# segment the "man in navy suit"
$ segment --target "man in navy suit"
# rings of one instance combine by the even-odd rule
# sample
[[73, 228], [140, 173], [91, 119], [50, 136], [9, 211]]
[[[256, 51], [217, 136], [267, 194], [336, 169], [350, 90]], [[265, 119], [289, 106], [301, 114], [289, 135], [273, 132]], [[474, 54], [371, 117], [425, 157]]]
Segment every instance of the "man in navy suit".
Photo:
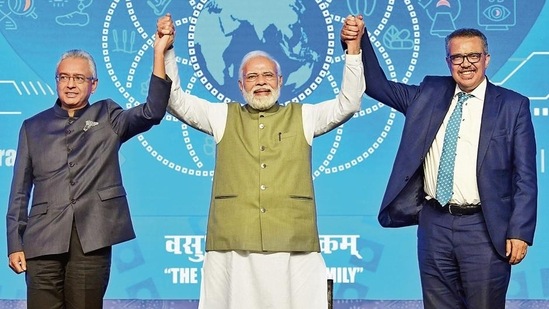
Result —
[[148, 130], [154, 125], [159, 123], [165, 114], [172, 82], [165, 76], [164, 53], [173, 41], [173, 36], [165, 36], [155, 41], [153, 73], [150, 80], [149, 94], [146, 103], [125, 110], [109, 99], [89, 104], [89, 98], [98, 86], [95, 62], [89, 53], [81, 50], [72, 50], [63, 54], [57, 66], [56, 77], [58, 99], [52, 107], [24, 121], [21, 127], [7, 214], [7, 241], [10, 267], [17, 273], [26, 272], [28, 308], [102, 308], [103, 298], [109, 281], [111, 261], [111, 245], [135, 238], [120, 170], [118, 152], [121, 145], [132, 137]]
[[[517, 93], [490, 83], [485, 75], [490, 59], [486, 36], [476, 29], [458, 29], [446, 37], [446, 61], [452, 76], [426, 76], [419, 85], [408, 85], [388, 80], [379, 64], [371, 44], [366, 38], [361, 41], [367, 88], [367, 95], [401, 112], [406, 117], [401, 140], [378, 217], [383, 227], [398, 227], [418, 224], [418, 255], [424, 306], [431, 309], [459, 308], [480, 309], [504, 309], [512, 265], [520, 263], [525, 257], [528, 245], [532, 245], [536, 223], [537, 201], [536, 148], [528, 98]], [[437, 176], [442, 154], [446, 128], [461, 91], [471, 96], [463, 105], [456, 147], [453, 172], [449, 201], [439, 202], [437, 194]], [[348, 18], [341, 33], [342, 40], [352, 39], [359, 31], [355, 22]]]

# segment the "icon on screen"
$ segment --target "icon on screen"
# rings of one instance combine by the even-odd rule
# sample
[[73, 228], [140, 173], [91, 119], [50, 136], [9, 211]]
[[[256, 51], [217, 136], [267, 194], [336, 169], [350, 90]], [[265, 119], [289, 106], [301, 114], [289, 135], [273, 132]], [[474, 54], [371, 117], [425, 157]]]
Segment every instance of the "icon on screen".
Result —
[[30, 17], [33, 19], [37, 19], [37, 15], [35, 11], [34, 4], [34, 0], [0, 0], [0, 26], [6, 30], [17, 30], [18, 26], [16, 22], [12, 17], [12, 15], [19, 16]]
[[507, 30], [516, 24], [516, 0], [478, 0], [478, 25], [486, 28], [486, 30]]

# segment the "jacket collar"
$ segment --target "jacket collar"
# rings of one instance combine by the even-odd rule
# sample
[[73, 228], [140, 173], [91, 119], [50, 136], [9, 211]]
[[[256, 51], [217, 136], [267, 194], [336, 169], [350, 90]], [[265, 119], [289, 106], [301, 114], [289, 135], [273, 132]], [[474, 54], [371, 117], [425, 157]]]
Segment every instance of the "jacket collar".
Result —
[[[57, 99], [53, 107], [56, 116], [64, 118], [68, 118], [69, 116], [68, 111], [62, 108], [62, 105], [59, 99]], [[88, 104], [81, 108], [82, 109], [75, 110], [73, 118], [79, 118], [90, 106], [89, 102]]]

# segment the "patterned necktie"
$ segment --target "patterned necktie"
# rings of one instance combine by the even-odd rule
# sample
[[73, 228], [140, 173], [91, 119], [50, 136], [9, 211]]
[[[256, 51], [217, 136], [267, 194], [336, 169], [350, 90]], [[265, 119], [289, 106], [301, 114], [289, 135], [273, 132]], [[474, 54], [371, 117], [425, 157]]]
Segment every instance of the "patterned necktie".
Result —
[[442, 152], [440, 160], [437, 181], [436, 198], [442, 206], [450, 201], [453, 192], [453, 184], [455, 160], [458, 134], [462, 116], [462, 111], [463, 103], [469, 98], [473, 96], [464, 92], [459, 92], [457, 104], [451, 115], [446, 128], [444, 139]]

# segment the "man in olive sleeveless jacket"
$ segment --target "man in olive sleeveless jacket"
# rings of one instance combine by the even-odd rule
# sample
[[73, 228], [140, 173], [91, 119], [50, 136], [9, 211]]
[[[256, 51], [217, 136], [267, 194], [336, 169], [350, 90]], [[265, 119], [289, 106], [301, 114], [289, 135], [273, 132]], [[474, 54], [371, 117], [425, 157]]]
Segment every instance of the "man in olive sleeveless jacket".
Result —
[[[277, 102], [283, 81], [279, 63], [263, 51], [253, 51], [244, 56], [239, 72], [239, 87], [247, 104], [231, 103], [211, 103], [181, 90], [174, 50], [168, 51], [166, 58], [166, 71], [173, 81], [168, 111], [180, 120], [197, 129], [213, 136], [217, 146], [216, 161], [206, 240], [206, 247], [199, 308], [217, 309], [238, 308], [280, 308], [284, 309], [327, 308], [327, 282], [326, 269], [320, 250], [311, 166], [311, 148], [313, 138], [334, 129], [352, 117], [359, 109], [365, 87], [360, 50], [360, 36], [353, 40], [349, 40], [341, 91], [336, 98], [317, 104], [290, 103], [284, 106]], [[158, 20], [158, 31], [171, 35], [174, 23], [168, 15]], [[363, 22], [357, 18], [357, 29], [364, 29]]]
[[[265, 111], [256, 111], [248, 105], [229, 104], [227, 122], [223, 138], [217, 145], [216, 164], [209, 218], [206, 250], [245, 250], [257, 252], [299, 251], [304, 252], [320, 252], [316, 221], [316, 214], [311, 173], [311, 148], [304, 136], [301, 104], [293, 103], [286, 106], [275, 105]], [[258, 175], [251, 179], [250, 175]]]

